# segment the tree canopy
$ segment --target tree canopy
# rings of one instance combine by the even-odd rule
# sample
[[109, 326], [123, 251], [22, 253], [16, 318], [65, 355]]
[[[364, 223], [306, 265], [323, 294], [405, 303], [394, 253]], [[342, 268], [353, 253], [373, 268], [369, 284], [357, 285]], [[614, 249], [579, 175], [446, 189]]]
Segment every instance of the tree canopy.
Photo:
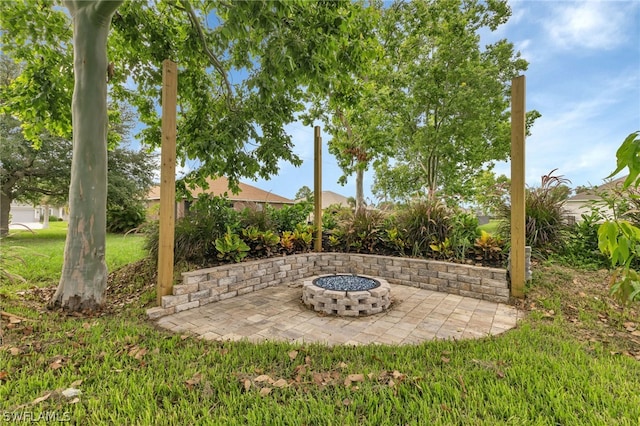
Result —
[[93, 309], [103, 303], [106, 278], [104, 247], [106, 199], [107, 87], [112, 98], [127, 101], [136, 108], [142, 123], [147, 124], [138, 137], [151, 147], [160, 145], [159, 95], [161, 84], [160, 64], [167, 58], [179, 63], [178, 152], [181, 159], [199, 159], [203, 166], [189, 177], [204, 188], [206, 176], [225, 175], [233, 185], [241, 176], [266, 177], [277, 172], [281, 159], [299, 165], [301, 160], [292, 153], [292, 142], [283, 125], [295, 120], [295, 113], [302, 110], [307, 95], [327, 90], [349, 76], [368, 52], [364, 47], [372, 27], [360, 3], [345, 0], [328, 2], [255, 1], [247, 2], [125, 2], [119, 1], [65, 2], [69, 15], [54, 2], [33, 0], [22, 3], [0, 3], [3, 49], [16, 61], [24, 64], [24, 72], [1, 94], [12, 99], [6, 109], [20, 120], [26, 139], [37, 141], [44, 128], [54, 134], [68, 134], [73, 121], [73, 159], [70, 192], [70, 222], [62, 277], [53, 302], [71, 310]]
[[393, 75], [391, 82], [395, 111], [393, 155], [377, 163], [374, 192], [383, 198], [407, 198], [417, 195], [434, 195], [436, 191], [451, 195], [463, 195], [470, 191], [472, 178], [481, 171], [486, 163], [507, 159], [510, 151], [509, 102], [510, 80], [527, 68], [527, 63], [506, 39], [484, 46], [480, 44], [480, 30], [494, 30], [509, 19], [510, 11], [506, 1], [417, 0], [410, 2], [397, 1], [388, 9], [382, 32], [386, 49], [394, 58], [389, 72]]

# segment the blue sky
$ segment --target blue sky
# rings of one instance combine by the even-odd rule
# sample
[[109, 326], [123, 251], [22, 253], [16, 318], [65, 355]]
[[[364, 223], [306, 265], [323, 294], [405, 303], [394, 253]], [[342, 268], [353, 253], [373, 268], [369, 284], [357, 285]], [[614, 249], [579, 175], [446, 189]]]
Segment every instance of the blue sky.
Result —
[[[526, 181], [529, 186], [539, 185], [540, 177], [558, 167], [558, 173], [571, 180], [571, 186], [600, 184], [607, 175], [615, 169], [615, 151], [628, 134], [640, 129], [640, 1], [510, 1], [513, 17], [493, 34], [483, 34], [483, 41], [487, 43], [503, 37], [512, 42], [530, 64], [526, 74], [527, 94], [527, 110], [536, 109], [543, 115], [535, 124], [526, 142]], [[313, 189], [313, 129], [294, 122], [288, 129], [295, 143], [295, 151], [305, 162], [297, 168], [283, 162], [280, 174], [268, 181], [246, 182], [291, 199], [301, 186], [305, 185]], [[346, 186], [340, 186], [336, 181], [342, 174], [335, 161], [326, 149], [327, 135], [322, 135], [325, 146], [323, 157], [323, 188], [352, 197], [355, 193], [355, 180], [351, 178]], [[370, 191], [374, 174], [370, 171], [365, 174], [365, 193], [371, 202], [377, 202]], [[495, 172], [510, 175], [509, 162], [496, 165]]]

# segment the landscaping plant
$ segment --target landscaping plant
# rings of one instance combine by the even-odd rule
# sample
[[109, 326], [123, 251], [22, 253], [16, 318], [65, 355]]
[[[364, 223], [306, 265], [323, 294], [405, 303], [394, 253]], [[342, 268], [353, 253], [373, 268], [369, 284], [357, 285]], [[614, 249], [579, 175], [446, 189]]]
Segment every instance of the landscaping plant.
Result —
[[216, 239], [214, 243], [217, 251], [217, 257], [221, 260], [231, 261], [235, 263], [239, 262], [246, 257], [251, 248], [241, 239], [239, 235], [231, 231], [231, 228], [228, 228], [226, 233], [221, 237]]
[[[614, 269], [611, 279], [611, 294], [624, 302], [640, 301], [640, 275], [637, 270], [633, 268], [633, 262], [640, 257], [640, 228], [625, 218], [616, 215], [613, 219], [605, 221], [598, 230], [599, 249], [608, 256]], [[623, 184], [623, 190], [631, 186], [637, 188], [640, 184], [640, 130], [628, 136], [616, 153], [617, 161], [617, 168], [609, 177], [614, 176], [625, 168], [629, 168], [629, 174]]]
[[[544, 255], [548, 250], [552, 251], [560, 248], [564, 245], [566, 225], [564, 203], [569, 193], [566, 185], [569, 181], [561, 176], [554, 175], [556, 168], [548, 174], [541, 177], [541, 186], [532, 188], [527, 188], [525, 198], [525, 225], [526, 245], [531, 246], [534, 254]], [[497, 213], [502, 221], [499, 227], [500, 234], [505, 237], [510, 236], [511, 218], [511, 203], [504, 203]]]
[[405, 239], [406, 245], [412, 256], [418, 256], [423, 257], [428, 256], [434, 241], [438, 244], [444, 242], [448, 236], [452, 225], [451, 219], [452, 215], [450, 209], [438, 200], [421, 200], [410, 204], [402, 208], [397, 214], [397, 225]]

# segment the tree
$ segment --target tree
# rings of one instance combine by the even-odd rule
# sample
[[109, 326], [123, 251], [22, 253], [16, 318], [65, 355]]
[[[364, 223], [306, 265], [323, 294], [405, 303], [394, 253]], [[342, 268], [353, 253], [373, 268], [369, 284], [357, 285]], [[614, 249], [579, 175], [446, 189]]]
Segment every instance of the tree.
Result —
[[349, 80], [341, 81], [339, 85], [330, 88], [328, 95], [319, 96], [314, 99], [314, 104], [307, 119], [323, 119], [325, 131], [332, 136], [328, 142], [329, 152], [335, 156], [343, 173], [338, 182], [344, 185], [349, 175], [355, 174], [356, 191], [355, 196], [355, 209], [359, 210], [365, 207], [364, 192], [364, 174], [371, 164], [382, 156], [392, 154], [388, 151], [389, 93], [385, 63], [393, 59], [385, 55], [379, 32], [379, 26], [383, 11], [381, 2], [371, 1], [362, 18], [374, 23], [374, 29], [367, 39], [365, 47], [367, 53], [360, 56], [361, 62], [351, 74]]
[[[0, 114], [0, 235], [5, 235], [8, 231], [8, 225], [11, 204], [14, 200], [38, 205], [43, 197], [53, 200], [65, 199], [69, 184], [69, 171], [71, 143], [61, 138], [47, 136], [47, 142], [38, 149], [30, 142], [25, 139], [22, 133], [19, 121], [8, 114]], [[8, 56], [0, 55], [0, 91], [6, 88], [20, 75], [20, 67]], [[3, 96], [2, 106], [7, 102]]]
[[313, 202], [314, 198], [314, 194], [312, 190], [307, 186], [305, 185], [300, 188], [296, 193], [294, 198], [296, 199], [294, 200], [299, 200], [303, 199], [307, 201], [308, 202]]
[[38, 149], [34, 148], [31, 142], [25, 140], [20, 130], [19, 122], [7, 115], [1, 115], [0, 120], [0, 234], [4, 235], [8, 230], [9, 215], [11, 204], [14, 200], [38, 205], [43, 197], [50, 197], [54, 204], [61, 204], [60, 200], [67, 199], [69, 183], [69, 168], [71, 160], [71, 143], [63, 138], [47, 137]]
[[107, 231], [112, 232], [126, 232], [141, 225], [145, 219], [145, 209], [143, 203], [153, 182], [154, 172], [158, 169], [157, 156], [147, 152], [143, 149], [136, 151], [122, 147], [118, 147], [108, 152], [108, 183], [107, 206]]
[[472, 202], [482, 214], [494, 216], [507, 201], [510, 195], [510, 179], [503, 174], [498, 176], [491, 170], [483, 170], [482, 172], [473, 177], [473, 186], [472, 195], [469, 197]]
[[412, 2], [396, 2], [389, 8], [386, 24], [387, 49], [394, 54], [392, 90], [397, 115], [394, 154], [388, 162], [378, 162], [376, 169], [375, 192], [384, 198], [408, 198], [416, 195], [434, 197], [438, 190], [447, 195], [464, 195], [468, 193], [471, 179], [489, 163], [508, 158], [510, 145], [509, 106], [509, 92], [511, 79], [527, 68], [527, 64], [505, 39], [481, 48], [479, 32], [483, 28], [494, 30], [509, 19], [510, 11], [506, 1], [417, 0]]
[[[69, 54], [69, 46], [73, 46], [74, 67], [73, 116], [73, 160], [70, 191], [71, 216], [62, 277], [52, 304], [71, 310], [95, 309], [103, 303], [106, 284], [105, 252], [107, 77], [114, 98], [127, 100], [136, 108], [142, 122], [148, 125], [139, 136], [150, 146], [160, 145], [157, 105], [161, 76], [159, 67], [164, 58], [179, 61], [180, 109], [178, 151], [182, 159], [194, 158], [202, 161], [202, 167], [191, 176], [193, 182], [204, 186], [206, 176], [226, 175], [234, 186], [241, 176], [268, 176], [277, 172], [280, 159], [299, 165], [300, 159], [293, 154], [291, 140], [283, 128], [303, 108], [307, 93], [320, 93], [347, 76], [362, 53], [362, 35], [367, 30], [359, 27], [362, 5], [345, 0], [332, 2], [199, 2], [197, 11], [189, 1], [153, 4], [103, 0], [94, 2], [69, 1], [65, 3], [73, 20], [73, 40], [69, 38], [66, 14], [46, 2], [0, 3], [3, 48], [27, 65], [17, 84], [13, 85], [10, 109], [18, 114], [26, 137], [36, 139], [40, 126], [61, 132], [68, 131], [70, 120], [42, 111], [60, 111], [69, 99], [68, 83], [72, 72], [59, 73]], [[114, 29], [110, 49], [111, 64], [107, 60], [107, 38], [111, 23]], [[31, 91], [44, 100], [33, 107]], [[209, 29], [201, 23], [204, 18], [218, 25]], [[128, 77], [136, 86], [135, 91], [127, 88]], [[230, 81], [230, 71], [239, 77], [237, 83]], [[54, 59], [63, 65], [52, 69]]]

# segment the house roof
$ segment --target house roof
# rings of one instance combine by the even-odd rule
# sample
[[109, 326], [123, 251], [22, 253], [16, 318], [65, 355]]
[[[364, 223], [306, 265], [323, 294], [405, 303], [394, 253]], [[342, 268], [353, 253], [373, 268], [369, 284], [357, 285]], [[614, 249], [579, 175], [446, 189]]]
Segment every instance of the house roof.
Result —
[[573, 196], [568, 198], [566, 202], [583, 202], [600, 199], [601, 198], [597, 193], [604, 191], [613, 189], [622, 185], [627, 176], [623, 176], [623, 177], [610, 181], [598, 186], [595, 186]]
[[336, 193], [332, 191], [322, 191], [322, 208], [324, 209], [330, 206], [335, 204], [340, 205], [345, 207], [349, 207], [348, 198], [340, 194]]
[[[263, 203], [266, 202], [288, 204], [294, 204], [294, 201], [270, 192], [266, 191], [245, 183], [240, 182], [239, 185], [240, 192], [236, 194], [232, 193], [229, 187], [228, 179], [224, 177], [220, 177], [216, 179], [207, 179], [209, 187], [206, 191], [199, 187], [189, 191], [194, 198], [203, 193], [207, 193], [216, 196], [222, 196], [226, 191], [228, 200], [234, 201], [255, 202]], [[160, 186], [154, 186], [149, 191], [147, 200], [160, 200]]]

